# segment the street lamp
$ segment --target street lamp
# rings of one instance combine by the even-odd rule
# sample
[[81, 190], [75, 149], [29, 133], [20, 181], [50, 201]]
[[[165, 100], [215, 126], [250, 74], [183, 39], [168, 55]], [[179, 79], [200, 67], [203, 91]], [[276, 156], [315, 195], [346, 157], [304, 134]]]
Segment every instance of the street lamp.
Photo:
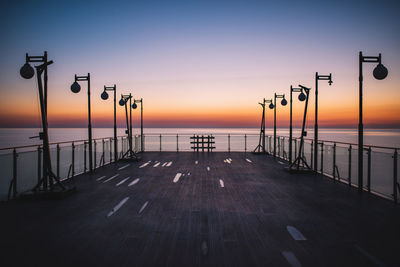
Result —
[[265, 116], [266, 112], [265, 111], [265, 107], [266, 103], [270, 103], [270, 109], [272, 109], [274, 107], [271, 108], [272, 103], [272, 99], [268, 100], [267, 100], [264, 98], [262, 103], [258, 103], [262, 106], [263, 113], [262, 111], [262, 117], [260, 131], [259, 143], [257, 147], [254, 149], [253, 153], [258, 153], [263, 152], [261, 153], [266, 153], [265, 144], [265, 134], [266, 120]]
[[330, 87], [333, 82], [332, 79], [332, 74], [326, 75], [319, 75], [317, 71], [315, 77], [315, 112], [314, 131], [314, 171], [317, 172], [318, 162], [318, 81], [321, 80], [327, 80]]
[[[43, 141], [43, 176], [35, 186], [32, 191], [36, 191], [42, 187], [43, 191], [46, 192], [49, 190], [53, 192], [54, 181], [61, 187], [62, 191], [67, 190], [65, 186], [61, 183], [59, 178], [54, 174], [52, 170], [50, 153], [49, 144], [48, 129], [47, 112], [47, 67], [53, 63], [53, 61], [48, 61], [47, 52], [45, 51], [43, 56], [30, 56], [26, 52], [26, 62], [20, 70], [20, 75], [26, 79], [30, 79], [34, 76], [35, 72], [31, 65], [29, 63], [37, 62], [42, 64], [34, 67], [36, 68], [38, 87], [40, 104], [42, 124], [42, 132], [40, 132], [38, 137]], [[13, 180], [12, 185], [14, 189], [14, 197], [16, 197], [17, 180]], [[42, 74], [44, 74], [43, 81], [42, 80]], [[72, 188], [73, 191], [75, 188]]]
[[88, 83], [88, 129], [89, 149], [89, 169], [92, 174], [93, 170], [93, 162], [92, 157], [93, 159], [92, 144], [92, 133], [91, 118], [91, 114], [90, 93], [90, 73], [88, 73], [87, 76], [77, 76], [75, 73], [75, 80], [70, 89], [74, 93], [79, 93], [81, 88], [81, 87], [78, 82], [79, 81], [87, 81]]
[[114, 93], [114, 153], [115, 151], [114, 157], [115, 163], [118, 159], [118, 155], [117, 140], [117, 134], [116, 115], [116, 86], [114, 83], [114, 86], [110, 87], [108, 87], [104, 86], [104, 90], [101, 95], [101, 97], [103, 100], [107, 100], [109, 96], [107, 92], [108, 91], [113, 91]]
[[291, 86], [290, 87], [290, 119], [289, 138], [289, 163], [292, 163], [292, 96], [293, 92], [298, 92], [300, 93], [298, 97], [299, 100], [302, 101], [306, 100], [306, 96], [304, 93], [302, 88], [295, 88]]
[[305, 126], [307, 113], [309, 96], [309, 92], [311, 89], [301, 85], [299, 85], [299, 86], [301, 90], [301, 95], [300, 93], [299, 98], [300, 102], [305, 100], [305, 106], [303, 118], [302, 129], [301, 134], [300, 145], [297, 158], [290, 164], [289, 169], [291, 171], [293, 166], [296, 166], [296, 170], [299, 171], [300, 165], [302, 162], [302, 165], [307, 167], [307, 169], [311, 169], [307, 163], [303, 156], [304, 142], [304, 136], [306, 136]]
[[273, 155], [275, 158], [276, 154], [276, 105], [276, 99], [278, 98], [282, 98], [281, 103], [282, 106], [286, 106], [287, 104], [287, 100], [285, 98], [285, 94], [279, 95], [275, 93], [274, 96], [274, 103], [272, 104], [271, 102], [270, 107], [271, 109], [271, 104], [273, 105], [274, 111], [274, 146]]
[[138, 108], [137, 107], [136, 103], [140, 103], [141, 105], [141, 139], [140, 137], [141, 143], [141, 152], [145, 151], [144, 150], [144, 146], [143, 131], [143, 99], [141, 98], [140, 100], [136, 99], [135, 98], [133, 105], [132, 103], [132, 108], [134, 109]]
[[367, 56], [363, 56], [361, 50], [359, 53], [359, 109], [358, 142], [358, 188], [360, 192], [362, 192], [363, 186], [363, 74], [362, 63], [366, 62], [367, 63], [378, 63], [373, 72], [373, 76], [378, 80], [382, 80], [386, 78], [388, 74], [388, 70], [381, 62], [381, 53], [376, 57]]
[[[129, 158], [131, 159], [135, 159], [137, 160], [138, 158], [134, 152], [133, 153], [132, 144], [132, 94], [126, 95], [121, 94], [121, 98], [119, 102], [120, 107], [121, 106], [125, 106], [126, 120], [126, 125], [127, 129], [126, 132], [128, 135], [129, 148], [127, 152], [123, 155], [123, 158], [127, 155], [129, 154]], [[128, 107], [127, 103], [129, 99], [129, 121], [128, 118]]]

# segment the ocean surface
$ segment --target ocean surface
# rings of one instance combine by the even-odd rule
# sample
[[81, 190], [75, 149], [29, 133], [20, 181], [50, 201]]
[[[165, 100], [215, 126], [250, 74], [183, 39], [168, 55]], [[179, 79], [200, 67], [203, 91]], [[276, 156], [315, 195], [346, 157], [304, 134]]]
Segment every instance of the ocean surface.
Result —
[[[197, 134], [232, 135], [259, 135], [260, 128], [144, 128], [144, 135], [174, 134], [187, 135]], [[35, 128], [0, 128], [0, 148], [41, 144], [40, 138], [30, 138], [38, 135], [41, 129]], [[364, 129], [364, 144], [369, 145], [393, 147], [400, 148], [400, 129]], [[49, 128], [49, 138], [51, 143], [82, 140], [87, 139], [87, 128]], [[353, 143], [357, 144], [358, 133], [357, 129], [328, 129], [321, 128], [319, 131], [319, 140]], [[113, 136], [113, 128], [93, 128], [93, 138], [105, 138]], [[290, 131], [286, 128], [279, 128], [276, 135], [284, 136], [288, 136]], [[118, 136], [125, 136], [125, 128], [118, 128]], [[293, 136], [300, 137], [300, 129], [294, 129]], [[313, 130], [309, 128], [307, 138], [313, 138]], [[272, 129], [267, 129], [266, 134], [273, 135]], [[134, 129], [134, 134], [139, 134], [139, 129]]]

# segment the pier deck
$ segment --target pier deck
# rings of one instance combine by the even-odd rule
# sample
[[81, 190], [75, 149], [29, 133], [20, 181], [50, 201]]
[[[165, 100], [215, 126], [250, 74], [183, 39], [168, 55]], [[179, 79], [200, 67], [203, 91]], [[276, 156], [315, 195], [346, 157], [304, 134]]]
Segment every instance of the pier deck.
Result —
[[0, 204], [1, 253], [0, 266], [300, 266], [400, 266], [400, 208], [391, 202], [372, 195], [358, 193], [356, 189], [313, 174], [290, 174], [283, 169], [287, 164], [267, 156], [239, 153], [164, 153], [145, 152], [141, 162], [121, 162], [101, 167], [92, 175], [86, 174], [75, 177], [73, 182], [78, 188], [77, 193], [60, 200], [18, 200]]

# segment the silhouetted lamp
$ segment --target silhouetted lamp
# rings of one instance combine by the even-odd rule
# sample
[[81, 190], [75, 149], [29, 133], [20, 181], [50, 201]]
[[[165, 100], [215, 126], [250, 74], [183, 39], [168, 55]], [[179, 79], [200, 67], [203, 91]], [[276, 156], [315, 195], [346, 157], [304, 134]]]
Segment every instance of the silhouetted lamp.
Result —
[[34, 70], [30, 64], [29, 63], [25, 63], [21, 68], [20, 70], [20, 74], [23, 78], [27, 79], [31, 79], [34, 75]]
[[133, 109], [136, 109], [137, 108], [137, 104], [135, 103], [133, 103], [132, 106]]
[[305, 101], [306, 97], [306, 95], [302, 92], [301, 92], [298, 97], [299, 100], [301, 101]]
[[120, 106], [124, 106], [126, 102], [124, 99], [120, 99], [119, 104]]
[[281, 103], [284, 107], [285, 106], [287, 105], [287, 101], [284, 97], [281, 101]]
[[80, 86], [78, 82], [76, 80], [71, 86], [71, 90], [73, 93], [77, 93], [80, 92], [81, 87]]
[[103, 100], [107, 100], [109, 96], [107, 92], [105, 91], [103, 91], [101, 95], [101, 97]]
[[[373, 72], [373, 76], [378, 80], [382, 80], [386, 78], [388, 74], [387, 68], [383, 65], [381, 61], [382, 57], [380, 52], [378, 56], [364, 56], [360, 50], [359, 55], [359, 114], [358, 137], [358, 189], [361, 193], [363, 189], [363, 152], [364, 148], [363, 141], [363, 67], [363, 63], [378, 63], [376, 67], [374, 68]], [[368, 191], [370, 191], [370, 183], [368, 180]]]
[[274, 108], [274, 104], [272, 103], [270, 103], [269, 108], [272, 109]]

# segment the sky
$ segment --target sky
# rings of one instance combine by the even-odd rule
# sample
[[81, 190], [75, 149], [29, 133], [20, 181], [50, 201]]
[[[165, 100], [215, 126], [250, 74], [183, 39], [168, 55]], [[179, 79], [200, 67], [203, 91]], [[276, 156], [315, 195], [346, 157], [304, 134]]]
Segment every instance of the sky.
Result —
[[[87, 85], [81, 81], [81, 92], [75, 95], [70, 89], [75, 74], [82, 75], [91, 74], [92, 123], [94, 127], [113, 127], [113, 107], [112, 94], [106, 102], [100, 98], [104, 85], [109, 86], [116, 84], [118, 101], [121, 94], [133, 94], [134, 98], [143, 98], [144, 127], [259, 127], [262, 109], [258, 102], [273, 98], [274, 93], [285, 94], [289, 101], [290, 85], [296, 86], [300, 84], [311, 88], [307, 125], [314, 125], [315, 72], [325, 75], [332, 73], [333, 83], [330, 87], [326, 81], [319, 81], [319, 127], [343, 127], [356, 128], [358, 121], [358, 54], [361, 50], [366, 56], [376, 56], [382, 52], [382, 62], [389, 70], [388, 78], [378, 81], [371, 75], [376, 64], [364, 63], [364, 123], [366, 127], [400, 128], [400, 50], [400, 1], [234, 1], [150, 1], [14, 1], [2, 0], [0, 6], [0, 28], [2, 57], [0, 61], [0, 127], [40, 127], [40, 113], [36, 79], [25, 80], [19, 76], [19, 69], [25, 62], [25, 54], [42, 55], [45, 50], [54, 64], [49, 66], [48, 117], [50, 127], [87, 127]], [[277, 104], [277, 127], [286, 127], [289, 122], [289, 106]], [[299, 102], [295, 93], [293, 108], [294, 126], [300, 126], [304, 110], [304, 102]], [[118, 126], [124, 127], [124, 108], [117, 105]], [[267, 109], [267, 126], [272, 125], [273, 111]], [[134, 123], [138, 125], [140, 113], [138, 108], [134, 113]]]

